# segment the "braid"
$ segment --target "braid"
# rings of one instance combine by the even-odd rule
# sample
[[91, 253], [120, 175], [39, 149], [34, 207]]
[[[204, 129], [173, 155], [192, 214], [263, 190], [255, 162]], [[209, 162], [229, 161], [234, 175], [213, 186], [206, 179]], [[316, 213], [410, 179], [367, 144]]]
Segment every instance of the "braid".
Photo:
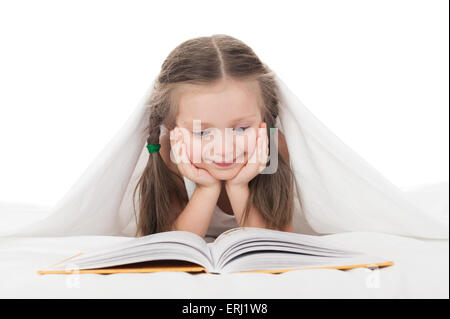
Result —
[[[147, 164], [139, 181], [134, 191], [136, 193], [139, 188], [139, 217], [137, 234], [144, 235], [170, 230], [177, 215], [171, 211], [171, 204], [174, 198], [179, 201], [188, 201], [182, 194], [179, 193], [175, 179], [177, 176], [168, 167], [165, 163], [159, 151], [149, 154]], [[150, 104], [151, 109], [148, 128], [147, 145], [160, 144], [161, 125], [165, 119], [170, 121], [169, 117], [170, 106], [166, 97], [162, 94], [155, 94]]]
[[150, 144], [159, 144], [160, 128], [160, 126], [162, 122], [162, 117], [161, 117], [157, 114], [155, 109], [158, 108], [156, 107], [158, 106], [154, 107], [151, 113], [149, 121], [149, 134], [147, 138], [147, 143]]

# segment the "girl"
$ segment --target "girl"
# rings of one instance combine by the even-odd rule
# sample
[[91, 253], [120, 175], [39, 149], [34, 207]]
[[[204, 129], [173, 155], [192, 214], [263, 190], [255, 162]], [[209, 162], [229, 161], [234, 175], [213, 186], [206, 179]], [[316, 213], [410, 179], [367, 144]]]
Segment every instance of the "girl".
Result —
[[[260, 227], [292, 232], [293, 202], [293, 186], [294, 176], [289, 164], [289, 156], [284, 137], [279, 131], [276, 140], [278, 163], [276, 171], [270, 174], [262, 174], [270, 145], [266, 128], [275, 125], [278, 113], [277, 87], [271, 71], [260, 61], [251, 48], [235, 38], [223, 35], [190, 39], [182, 43], [171, 52], [164, 62], [150, 99], [151, 114], [149, 120], [147, 144], [161, 144], [159, 151], [150, 154], [147, 164], [133, 194], [139, 189], [139, 214], [136, 232], [141, 236], [171, 230], [183, 230], [192, 232], [204, 237], [207, 233], [215, 212], [219, 211], [236, 221], [236, 226]], [[221, 146], [210, 149], [211, 137], [219, 138]], [[196, 185], [190, 197], [186, 186], [190, 181]], [[161, 128], [169, 129], [169, 134], [161, 134]], [[244, 137], [244, 143], [237, 143], [238, 137]]]

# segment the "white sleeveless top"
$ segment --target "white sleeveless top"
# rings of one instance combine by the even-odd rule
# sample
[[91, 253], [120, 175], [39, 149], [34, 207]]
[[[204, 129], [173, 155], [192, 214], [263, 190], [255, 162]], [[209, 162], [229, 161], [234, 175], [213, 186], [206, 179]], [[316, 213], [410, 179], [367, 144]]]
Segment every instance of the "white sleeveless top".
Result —
[[[210, 224], [204, 239], [207, 242], [212, 242], [216, 238], [223, 232], [232, 228], [238, 227], [236, 220], [234, 215], [230, 215], [226, 213], [222, 210], [216, 205]], [[189, 200], [190, 199], [196, 187], [196, 183], [183, 176]]]

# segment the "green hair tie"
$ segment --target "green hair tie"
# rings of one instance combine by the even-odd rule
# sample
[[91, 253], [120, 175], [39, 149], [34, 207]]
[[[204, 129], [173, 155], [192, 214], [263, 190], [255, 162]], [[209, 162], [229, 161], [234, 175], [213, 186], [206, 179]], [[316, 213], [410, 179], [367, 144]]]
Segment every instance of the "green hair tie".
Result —
[[149, 144], [148, 143], [147, 148], [150, 154], [151, 153], [158, 152], [161, 146], [161, 144]]

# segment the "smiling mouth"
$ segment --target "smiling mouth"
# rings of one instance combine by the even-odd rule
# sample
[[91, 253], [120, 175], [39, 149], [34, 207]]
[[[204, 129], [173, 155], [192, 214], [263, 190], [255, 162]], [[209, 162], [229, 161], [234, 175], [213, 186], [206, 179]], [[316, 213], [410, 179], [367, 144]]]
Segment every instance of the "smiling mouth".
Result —
[[223, 167], [229, 167], [235, 164], [236, 163], [234, 159], [233, 162], [213, 162], [216, 166]]
[[235, 158], [230, 162], [224, 162], [214, 161], [213, 159], [212, 163], [216, 166], [221, 168], [225, 168], [230, 167], [238, 163], [243, 163], [243, 155], [242, 155]]

